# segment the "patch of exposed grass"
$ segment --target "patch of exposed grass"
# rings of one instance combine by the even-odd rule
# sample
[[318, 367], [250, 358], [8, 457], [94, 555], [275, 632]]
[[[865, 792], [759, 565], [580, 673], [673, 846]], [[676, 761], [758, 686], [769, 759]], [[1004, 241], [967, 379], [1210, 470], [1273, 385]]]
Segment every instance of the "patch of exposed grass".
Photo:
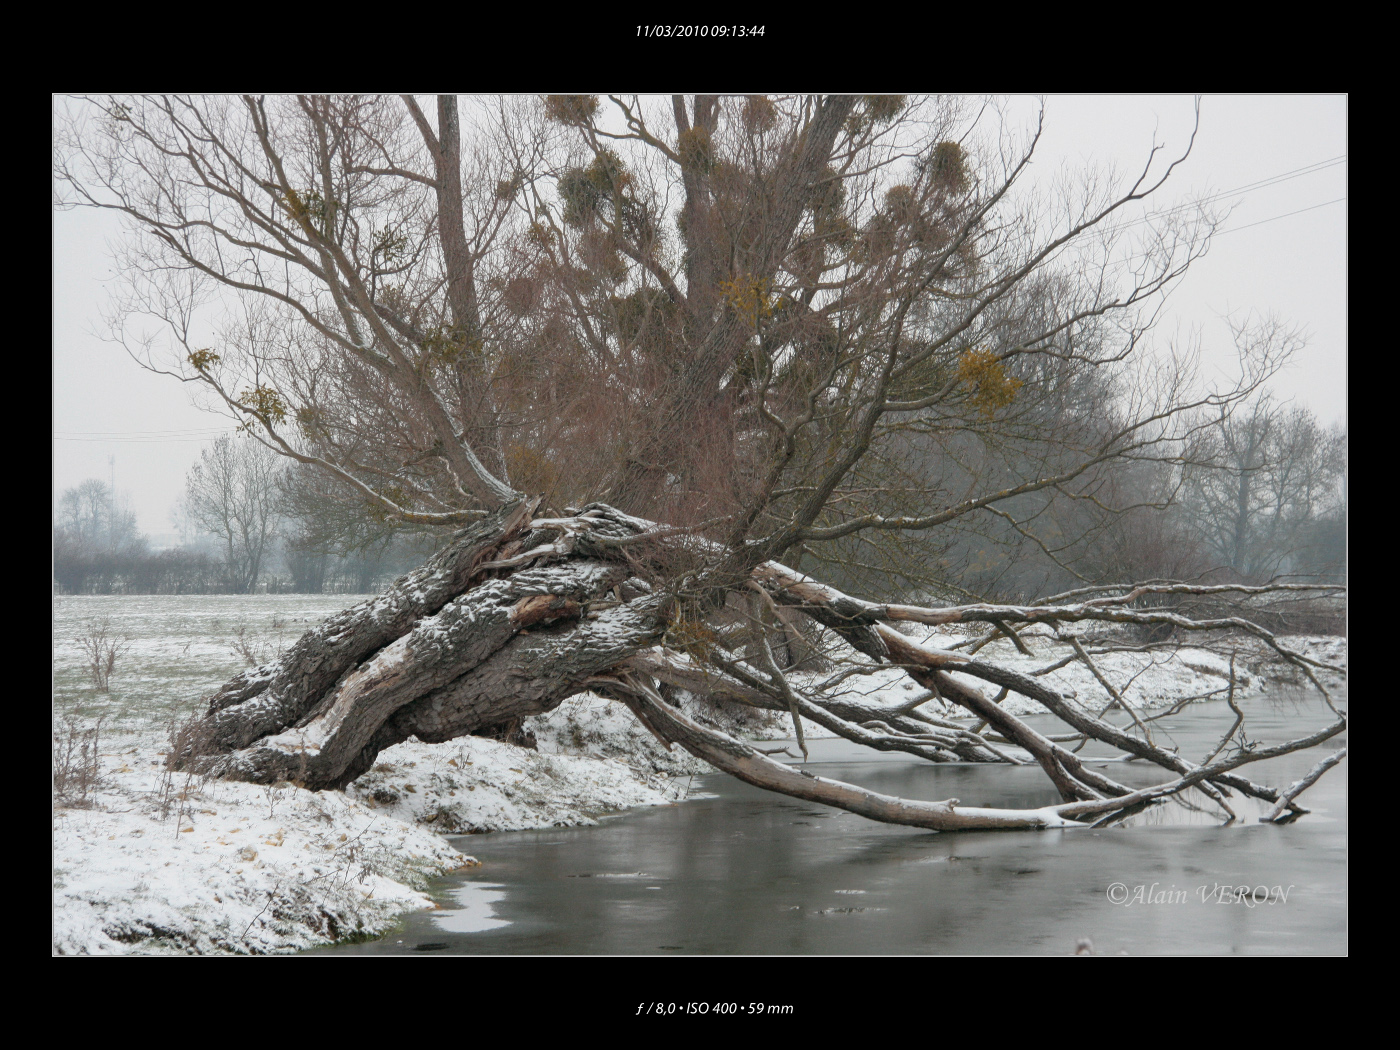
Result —
[[[61, 596], [53, 599], [53, 696], [55, 707], [82, 721], [103, 718], [110, 727], [128, 730], [153, 724], [165, 725], [188, 714], [204, 697], [249, 664], [249, 654], [269, 658], [295, 642], [303, 631], [363, 598], [350, 595], [140, 595], [132, 596]], [[122, 645], [107, 683], [109, 692], [99, 692], [90, 673], [90, 658], [78, 641], [93, 623], [107, 623], [108, 636]]]

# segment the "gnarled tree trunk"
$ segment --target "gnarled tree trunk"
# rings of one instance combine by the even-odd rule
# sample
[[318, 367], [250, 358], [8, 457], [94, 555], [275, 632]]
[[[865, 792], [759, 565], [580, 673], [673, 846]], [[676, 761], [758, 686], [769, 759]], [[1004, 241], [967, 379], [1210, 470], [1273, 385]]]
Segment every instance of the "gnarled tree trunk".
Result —
[[[951, 610], [876, 605], [851, 598], [772, 561], [749, 566], [711, 542], [594, 504], [563, 518], [534, 519], [535, 500], [516, 500], [461, 532], [425, 566], [401, 578], [386, 593], [345, 611], [305, 635], [279, 661], [236, 677], [210, 698], [207, 714], [182, 735], [170, 761], [177, 766], [253, 782], [292, 781], [313, 789], [341, 788], [369, 769], [379, 751], [412, 737], [438, 743], [549, 711], [571, 695], [591, 689], [624, 703], [655, 735], [752, 784], [888, 821], [942, 829], [1063, 826], [1071, 814], [1112, 812], [1171, 791], [1136, 792], [1085, 766], [1076, 755], [948, 672], [980, 678], [1036, 700], [1086, 738], [1103, 740], [1179, 775], [1175, 791], [1195, 785], [1223, 807], [1231, 790], [1275, 802], [1295, 816], [1302, 809], [1274, 789], [1229, 772], [1251, 758], [1210, 765], [1207, 776], [1184, 758], [1077, 709], [1040, 682], [961, 654], [920, 645], [885, 625], [894, 620], [991, 622], [1155, 618], [1162, 613], [1125, 611], [1118, 597], [1051, 607], [969, 606]], [[895, 799], [793, 770], [738, 741], [692, 722], [660, 698], [659, 683], [807, 718], [867, 747], [906, 752], [933, 761], [1024, 762], [1017, 749], [1041, 766], [1064, 799], [1062, 806], [1025, 811], [975, 810], [951, 800], [934, 804]], [[817, 700], [794, 689], [778, 666], [757, 619], [745, 658], [695, 619], [718, 608], [732, 591], [745, 591], [831, 627], [873, 662], [897, 664], [930, 692], [897, 709], [849, 698]], [[934, 694], [965, 707], [999, 734], [993, 739], [916, 710]], [[1346, 726], [1339, 720], [1299, 746], [1330, 737]]]

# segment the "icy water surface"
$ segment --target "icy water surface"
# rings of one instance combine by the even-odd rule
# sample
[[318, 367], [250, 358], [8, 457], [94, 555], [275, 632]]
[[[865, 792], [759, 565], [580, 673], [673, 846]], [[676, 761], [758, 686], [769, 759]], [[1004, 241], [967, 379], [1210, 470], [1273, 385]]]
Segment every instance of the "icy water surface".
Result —
[[[937, 833], [879, 824], [837, 810], [776, 796], [722, 776], [698, 778], [694, 790], [712, 795], [677, 805], [634, 811], [592, 827], [474, 836], [453, 841], [483, 862], [470, 874], [438, 881], [433, 890], [442, 910], [408, 916], [400, 932], [376, 942], [320, 950], [347, 954], [1069, 954], [1083, 937], [1101, 954], [1343, 954], [1347, 947], [1347, 763], [1340, 765], [1303, 796], [1312, 814], [1288, 826], [1259, 825], [1261, 807], [1231, 800], [1243, 820], [1232, 826], [1197, 793], [1181, 804], [1155, 808], [1116, 828], [1039, 831]], [[968, 805], [1023, 807], [1058, 802], [1038, 767], [944, 766], [876, 753], [836, 739], [812, 742], [812, 771], [908, 798], [958, 798]], [[1317, 698], [1291, 694], [1248, 704], [1249, 736], [1269, 743], [1303, 735], [1331, 720]], [[1233, 718], [1224, 703], [1199, 705], [1155, 724], [1158, 738], [1196, 760], [1209, 752]], [[1286, 785], [1345, 741], [1345, 734], [1316, 749], [1245, 768], [1252, 779]], [[1146, 763], [1111, 762], [1104, 772], [1133, 787], [1169, 778]], [[1046, 718], [1042, 731], [1062, 731]]]

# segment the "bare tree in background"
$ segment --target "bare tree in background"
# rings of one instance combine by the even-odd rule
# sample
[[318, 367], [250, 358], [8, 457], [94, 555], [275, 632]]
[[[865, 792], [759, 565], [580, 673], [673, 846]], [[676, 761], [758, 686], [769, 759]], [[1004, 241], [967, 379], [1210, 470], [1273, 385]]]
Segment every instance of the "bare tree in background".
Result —
[[1345, 509], [1345, 432], [1340, 426], [1324, 429], [1307, 409], [1279, 404], [1266, 394], [1221, 415], [1206, 434], [1199, 465], [1187, 473], [1189, 497], [1185, 504], [1193, 523], [1215, 557], [1244, 580], [1260, 582], [1284, 573], [1335, 576], [1343, 571], [1344, 548], [1330, 538], [1329, 524], [1340, 523]]
[[440, 537], [421, 527], [407, 526], [385, 515], [366, 511], [363, 501], [345, 498], [335, 480], [316, 468], [293, 463], [279, 474], [280, 506], [283, 525], [283, 559], [297, 590], [320, 592], [328, 587], [368, 594], [376, 579], [387, 572], [396, 575], [423, 562], [441, 543]]
[[253, 593], [278, 530], [278, 499], [277, 476], [283, 460], [263, 443], [245, 436], [224, 435], [201, 453], [201, 459], [187, 475], [185, 505], [193, 523], [219, 540], [229, 587], [236, 593]]
[[73, 594], [90, 585], [102, 592], [118, 585], [134, 564], [147, 554], [147, 540], [139, 531], [136, 515], [126, 499], [114, 493], [108, 484], [97, 479], [90, 479], [64, 491], [57, 500], [53, 525], [53, 579], [58, 588]]
[[[1140, 602], [1188, 585], [1120, 583], [1030, 605], [929, 607], [922, 582], [905, 603], [854, 599], [799, 571], [850, 557], [841, 546], [897, 538], [925, 559], [958, 530], [992, 518], [1035, 541], [1036, 499], [1101, 500], [1113, 465], [1179, 459], [1205, 426], [1258, 388], [1297, 341], [1289, 332], [1261, 330], [1242, 339], [1238, 380], [1221, 388], [1200, 381], [1192, 353], [1149, 343], [1154, 307], [1209, 242], [1211, 215], [1182, 207], [1140, 224], [1137, 210], [1176, 167], [1153, 151], [1138, 175], [1038, 198], [1021, 188], [1040, 131], [1017, 141], [989, 107], [901, 96], [637, 97], [472, 100], [363, 97], [165, 97], [75, 100], [60, 135], [58, 177], [72, 203], [119, 210], [134, 234], [123, 259], [130, 295], [114, 306], [114, 334], [147, 366], [199, 386], [266, 447], [321, 472], [366, 514], [451, 534], [446, 547], [382, 596], [327, 621], [274, 664], [237, 677], [211, 698], [208, 717], [171, 760], [243, 778], [343, 786], [408, 735], [435, 742], [509, 723], [590, 688], [626, 704], [652, 731], [751, 783], [888, 820], [932, 827], [1044, 826], [1145, 801], [1002, 709], [971, 680], [1031, 696], [1075, 729], [1178, 773], [1157, 795], [1197, 786], [1219, 802], [1234, 789], [1275, 801], [1280, 793], [1232, 772], [1254, 753], [1196, 764], [1085, 712], [1029, 677], [910, 641], [887, 623], [1163, 623], [1173, 630], [1249, 629], [1310, 675], [1308, 662], [1247, 622], [1199, 622]], [[1012, 813], [895, 799], [796, 772], [660, 701], [661, 685], [804, 716], [858, 742], [932, 759], [1016, 762], [1006, 744], [1038, 761], [1066, 801], [1060, 808]], [[917, 709], [875, 709], [839, 683], [804, 692], [785, 673], [772, 644], [784, 614], [834, 631], [865, 666], [889, 663], [991, 725], [984, 737]], [[957, 581], [911, 564], [894, 581]], [[207, 310], [215, 300], [236, 303], [211, 330]]]
[[77, 486], [64, 491], [58, 501], [55, 528], [65, 542], [93, 551], [120, 552], [141, 548], [143, 543], [135, 514], [126, 500], [120, 497], [105, 483], [97, 479], [88, 479]]

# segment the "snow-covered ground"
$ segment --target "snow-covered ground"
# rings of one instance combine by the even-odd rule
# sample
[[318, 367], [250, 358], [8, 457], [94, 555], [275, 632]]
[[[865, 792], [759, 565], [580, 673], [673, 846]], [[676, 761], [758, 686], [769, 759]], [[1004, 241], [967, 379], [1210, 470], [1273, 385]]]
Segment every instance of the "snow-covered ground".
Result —
[[[438, 747], [410, 741], [383, 752], [374, 768], [344, 793], [218, 781], [165, 772], [160, 735], [126, 731], [100, 738], [100, 785], [79, 802], [58, 805], [54, 813], [54, 947], [62, 954], [192, 954], [285, 952], [348, 937], [371, 937], [389, 930], [402, 911], [434, 906], [422, 890], [430, 879], [476, 861], [454, 849], [441, 835], [593, 823], [598, 816], [636, 806], [672, 804], [685, 798], [703, 764], [679, 754], [669, 755], [625, 713], [596, 697], [577, 697], [531, 725], [539, 740], [539, 752], [477, 737]], [[575, 741], [573, 754], [555, 753], [556, 741]], [[631, 763], [603, 752], [621, 752], [632, 744]]]
[[[88, 789], [70, 785], [53, 810], [54, 948], [61, 954], [209, 954], [282, 953], [333, 940], [381, 935], [407, 910], [435, 906], [423, 890], [430, 879], [476, 861], [451, 847], [442, 835], [592, 823], [602, 815], [635, 806], [675, 804], [693, 793], [693, 777], [709, 768], [677, 750], [667, 751], [622, 707], [586, 693], [527, 723], [538, 751], [477, 737], [431, 746], [413, 740], [383, 752], [375, 766], [344, 793], [213, 781], [165, 772], [164, 758], [173, 725], [200, 710], [200, 699], [253, 659], [267, 659], [314, 623], [356, 601], [352, 595], [65, 597], [54, 600], [55, 749], [81, 767], [81, 746], [100, 725]], [[1118, 638], [1086, 642], [1101, 671], [1134, 707], [1161, 708], [1193, 696], [1224, 695], [1230, 659], [1213, 651], [1096, 653], [1134, 643]], [[128, 647], [118, 654], [109, 695], [94, 690], [79, 640], [101, 622]], [[1061, 660], [1069, 648], [1033, 631], [1025, 636], [1034, 658], [996, 641], [978, 655], [1031, 674]], [[1246, 699], [1289, 677], [1252, 644], [1236, 658], [1236, 695]], [[1097, 712], [1110, 698], [1086, 667], [1071, 664], [1041, 676], [1048, 685]], [[842, 686], [881, 704], [907, 700], [916, 687], [894, 670], [848, 677]], [[697, 710], [690, 711], [745, 736], [783, 736], [786, 722], [762, 712]], [[1329, 663], [1345, 663], [1345, 639], [1291, 637], [1287, 643]], [[966, 637], [947, 630], [918, 628], [916, 635], [943, 649]], [[831, 677], [831, 671], [794, 677], [809, 687]], [[1028, 714], [1034, 707], [1012, 696], [1006, 706]], [[810, 736], [830, 735], [808, 722]]]
[[[1100, 672], [1135, 711], [1167, 708], [1187, 700], [1223, 699], [1228, 693], [1232, 651], [1234, 655], [1235, 698], [1258, 696], [1282, 685], [1304, 684], [1301, 673], [1257, 639], [1215, 636], [1211, 648], [1150, 647], [1125, 630], [1078, 626], [1082, 644]], [[1098, 715], [1114, 699], [1084, 663], [1076, 658], [1069, 645], [1056, 639], [1046, 627], [1034, 626], [1018, 632], [1033, 656], [1023, 655], [1010, 640], [999, 638], [978, 649], [971, 658], [1035, 677], [1051, 689]], [[882, 668], [844, 679], [839, 688], [880, 706], [902, 704], [923, 690], [896, 668]], [[1346, 665], [1346, 638], [1294, 635], [1279, 640], [1288, 649], [1340, 668]], [[933, 648], [948, 650], [983, 637], [983, 633], [960, 628], [903, 624], [906, 634]], [[1017, 715], [1044, 714], [1045, 710], [1033, 701], [1012, 693], [1003, 702], [1004, 708]], [[860, 656], [828, 635], [821, 647], [838, 658], [858, 663]], [[965, 713], [935, 700], [924, 711], [953, 719]], [[833, 677], [829, 673], [801, 676], [797, 679], [809, 688]], [[954, 675], [969, 685], [986, 690], [989, 684], [972, 676]], [[1340, 676], [1314, 671], [1329, 688], [1340, 681]], [[830, 734], [813, 725], [813, 735]], [[971, 650], [965, 645], [958, 651], [966, 655]]]
[[[213, 596], [62, 597], [55, 599], [53, 669], [56, 751], [81, 765], [81, 745], [98, 725], [95, 786], [72, 789], [54, 805], [54, 949], [63, 954], [283, 953], [342, 938], [376, 936], [392, 928], [399, 913], [433, 904], [422, 891], [430, 879], [474, 861], [451, 847], [442, 835], [594, 823], [599, 816], [636, 806], [672, 804], [688, 796], [695, 776], [709, 768], [677, 749], [667, 752], [626, 710], [593, 695], [579, 696], [527, 724], [538, 751], [476, 737], [438, 746], [409, 741], [383, 752], [375, 766], [344, 793], [213, 781], [165, 772], [164, 761], [173, 727], [202, 708], [198, 701], [253, 659], [267, 659], [312, 624], [358, 600], [353, 596]], [[107, 695], [93, 688], [80, 641], [104, 621], [122, 645]], [[765, 716], [743, 720], [742, 710], [727, 720], [739, 732], [769, 724]]]

